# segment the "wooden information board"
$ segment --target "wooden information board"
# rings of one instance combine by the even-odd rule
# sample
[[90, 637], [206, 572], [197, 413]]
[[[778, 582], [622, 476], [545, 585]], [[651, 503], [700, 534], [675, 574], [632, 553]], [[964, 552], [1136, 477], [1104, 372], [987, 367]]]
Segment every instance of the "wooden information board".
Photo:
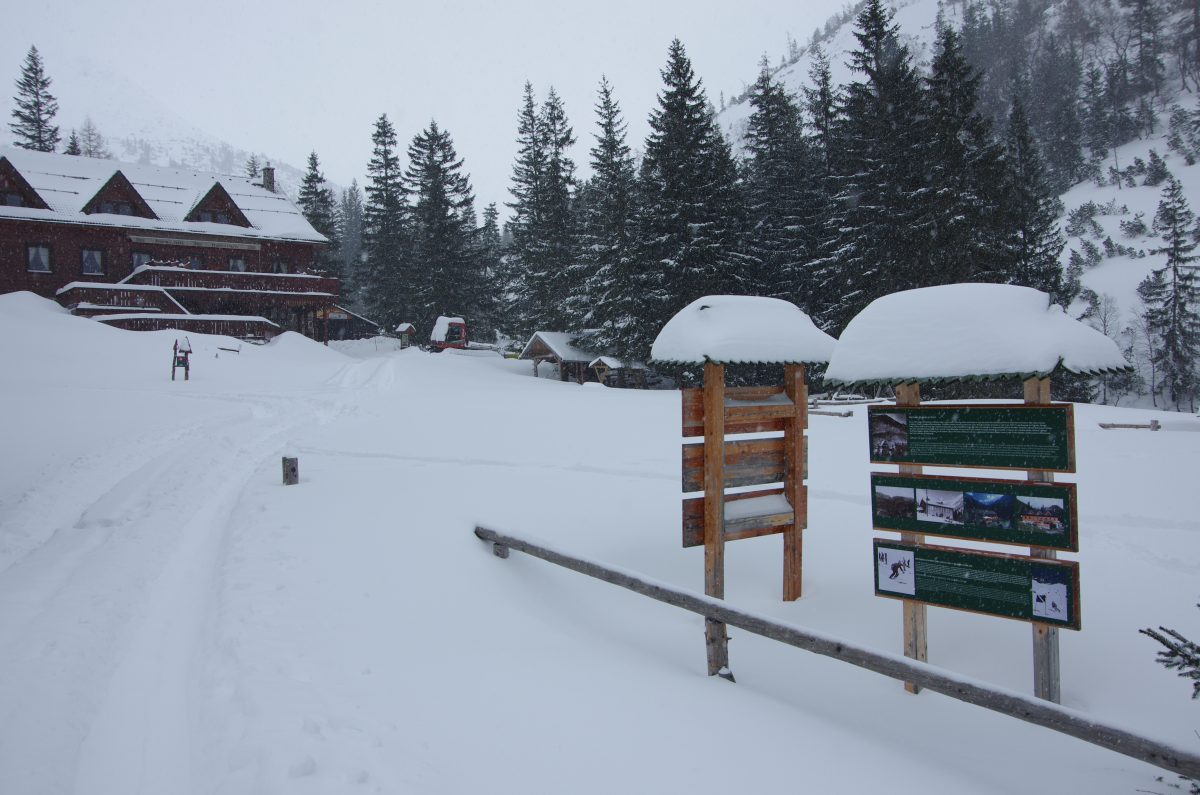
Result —
[[1068, 551], [1078, 551], [1078, 527], [1075, 484], [879, 473], [871, 473], [872, 518], [875, 529], [928, 534], [961, 539], [993, 542]]
[[1080, 626], [1078, 563], [1073, 562], [924, 546], [875, 538], [873, 545], [875, 561], [875, 593], [880, 596], [917, 600], [939, 606], [1053, 625], [1078, 630]]
[[941, 404], [934, 406], [870, 406], [868, 410], [870, 459], [874, 463], [897, 463], [942, 466], [1075, 472], [1073, 440], [1073, 408], [1072, 404], [982, 406]]

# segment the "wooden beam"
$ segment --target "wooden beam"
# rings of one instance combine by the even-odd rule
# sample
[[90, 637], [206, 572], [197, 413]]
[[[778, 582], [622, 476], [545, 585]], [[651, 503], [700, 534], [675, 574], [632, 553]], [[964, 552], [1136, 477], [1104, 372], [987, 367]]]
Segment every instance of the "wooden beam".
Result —
[[833, 637], [785, 624], [730, 607], [722, 601], [640, 578], [627, 570], [617, 570], [509, 535], [477, 526], [474, 535], [487, 542], [498, 544], [700, 615], [709, 621], [732, 626], [782, 643], [848, 663], [896, 679], [914, 683], [944, 695], [1068, 735], [1183, 776], [1200, 779], [1200, 754], [1137, 735], [1107, 722], [1036, 698], [989, 686], [924, 663], [882, 653]]
[[[723, 488], [760, 485], [785, 481], [786, 461], [785, 439], [781, 437], [727, 442], [716, 441], [711, 447], [723, 462], [723, 479]], [[703, 490], [707, 492], [706, 478], [708, 474], [707, 467], [710, 446], [706, 437], [705, 443], [684, 445], [682, 449], [682, 491], [687, 492]], [[723, 448], [724, 456], [718, 455]]]
[[807, 488], [805, 484], [806, 470], [807, 387], [804, 381], [804, 365], [786, 365], [784, 375], [784, 390], [791, 403], [791, 415], [787, 420], [784, 433], [785, 473], [784, 483], [785, 495], [793, 511], [793, 521], [783, 535], [783, 601], [793, 601], [801, 598], [803, 581], [803, 531], [807, 524]]
[[[1034, 692], [1037, 697], [1057, 704], [1061, 702], [1059, 638], [1057, 627], [1043, 623], [1033, 622], [1032, 627], [1032, 637]], [[1023, 382], [1025, 404], [1049, 405], [1051, 401], [1050, 378], [1035, 378]], [[1034, 482], [1054, 482], [1053, 472], [1031, 470], [1027, 474], [1027, 480]], [[1044, 548], [1030, 547], [1031, 557], [1045, 559], [1056, 559], [1056, 551]]]
[[[724, 599], [724, 482], [725, 445], [724, 408], [725, 378], [723, 365], [709, 362], [704, 367], [703, 403], [705, 420], [704, 429], [704, 475], [703, 480], [705, 507], [704, 531], [705, 545], [705, 595], [718, 599]], [[725, 624], [708, 618], [706, 622], [706, 645], [709, 675], [729, 675], [728, 638]]]
[[[902, 600], [902, 620], [904, 651], [905, 656], [925, 663], [928, 659], [927, 606], [923, 603], [911, 600]], [[919, 383], [897, 384], [895, 388], [897, 406], [917, 406], [921, 403]], [[901, 533], [901, 540], [906, 543], [924, 544], [924, 534]], [[923, 468], [919, 465], [899, 464], [899, 474], [921, 474]], [[915, 694], [920, 692], [920, 683], [913, 681], [905, 681], [905, 687], [908, 692]]]

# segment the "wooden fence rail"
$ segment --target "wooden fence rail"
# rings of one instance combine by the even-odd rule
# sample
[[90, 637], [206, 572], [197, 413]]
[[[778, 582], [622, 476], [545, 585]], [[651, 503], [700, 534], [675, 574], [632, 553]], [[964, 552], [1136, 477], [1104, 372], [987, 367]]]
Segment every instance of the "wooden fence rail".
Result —
[[476, 527], [475, 536], [492, 544], [498, 557], [507, 557], [510, 548], [703, 616], [799, 648], [836, 659], [1031, 723], [1051, 729], [1190, 778], [1200, 779], [1200, 755], [1141, 736], [1047, 701], [979, 684], [929, 664], [878, 652], [827, 636], [777, 622], [736, 609], [719, 600], [643, 579], [632, 572], [614, 569], [487, 528]]

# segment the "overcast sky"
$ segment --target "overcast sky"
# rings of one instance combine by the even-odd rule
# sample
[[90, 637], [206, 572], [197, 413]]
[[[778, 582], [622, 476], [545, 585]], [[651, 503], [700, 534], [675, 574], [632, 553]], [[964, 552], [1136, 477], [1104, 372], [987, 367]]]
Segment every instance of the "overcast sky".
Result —
[[451, 134], [475, 186], [480, 210], [487, 202], [507, 202], [517, 118], [524, 81], [531, 81], [540, 100], [552, 84], [563, 98], [579, 143], [576, 159], [583, 166], [593, 139], [595, 89], [606, 73], [629, 123], [631, 145], [641, 147], [671, 38], [680, 37], [714, 105], [752, 81], [763, 52], [776, 64], [786, 50], [788, 34], [805, 44], [814, 30], [845, 5], [841, 0], [771, 1], [759, 0], [637, 0], [577, 3], [566, 0], [507, 0], [503, 2], [392, 2], [359, 0], [274, 2], [210, 0], [200, 3], [103, 1], [19, 3], [7, 1], [0, 29], [1, 67], [15, 80], [28, 45], [37, 45], [53, 78], [56, 66], [82, 56], [132, 80], [190, 122], [238, 147], [271, 153], [301, 167], [309, 150], [317, 150], [328, 178], [344, 184], [365, 174], [374, 119], [386, 112], [396, 127], [401, 148], [433, 118]]

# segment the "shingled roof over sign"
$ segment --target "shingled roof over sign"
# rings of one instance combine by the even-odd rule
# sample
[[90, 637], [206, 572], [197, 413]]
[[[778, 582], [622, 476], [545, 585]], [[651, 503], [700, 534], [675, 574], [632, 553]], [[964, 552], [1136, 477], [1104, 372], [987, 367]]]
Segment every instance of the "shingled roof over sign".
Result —
[[[227, 237], [288, 240], [323, 243], [328, 241], [310, 225], [299, 210], [286, 196], [274, 193], [241, 177], [202, 172], [190, 169], [118, 162], [110, 160], [38, 152], [0, 146], [0, 163], [6, 160], [47, 206], [43, 208], [0, 206], [0, 218], [110, 226], [134, 229], [181, 232]], [[157, 218], [151, 218], [84, 211], [89, 203], [119, 172]], [[213, 191], [226, 194], [250, 226], [242, 227], [231, 224], [185, 220], [189, 212]]]
[[968, 380], [1045, 377], [1060, 369], [1091, 376], [1129, 368], [1116, 343], [1100, 332], [1068, 316], [1046, 293], [1027, 287], [983, 283], [945, 285], [904, 291], [877, 298], [853, 319], [841, 335], [825, 375], [826, 382], [842, 386], [942, 382]]
[[723, 363], [807, 364], [828, 362], [835, 344], [834, 338], [817, 328], [808, 315], [789, 302], [767, 297], [715, 295], [697, 299], [680, 311], [666, 323], [652, 346], [651, 360], [672, 363]]

